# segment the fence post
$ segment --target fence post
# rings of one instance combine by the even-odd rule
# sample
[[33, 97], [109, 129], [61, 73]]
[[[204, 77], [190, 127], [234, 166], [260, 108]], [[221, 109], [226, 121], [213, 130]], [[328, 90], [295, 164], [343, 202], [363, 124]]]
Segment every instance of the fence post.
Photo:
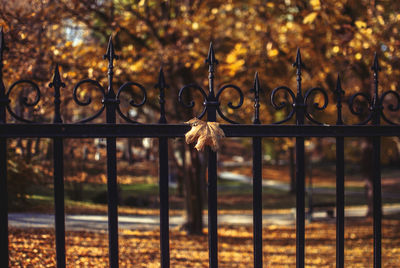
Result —
[[[208, 228], [209, 250], [209, 263], [211, 268], [218, 268], [218, 243], [217, 220], [217, 153], [212, 150], [211, 147], [207, 147], [208, 153]], [[215, 68], [218, 63], [216, 59], [212, 43], [210, 43], [208, 55], [206, 62], [209, 66], [209, 93], [206, 99], [205, 104], [207, 108], [207, 122], [216, 122], [216, 110], [218, 103], [214, 91], [214, 76]]]
[[[108, 221], [109, 243], [109, 264], [111, 268], [116, 268], [119, 266], [118, 255], [118, 200], [117, 181], [116, 150], [116, 137], [107, 137], [106, 141], [107, 155], [107, 186], [108, 208]], [[116, 95], [113, 89], [113, 63], [114, 59], [118, 59], [118, 57], [115, 53], [111, 35], [110, 37], [107, 50], [107, 51], [103, 58], [108, 60], [109, 63], [108, 68], [108, 89], [104, 101], [106, 108], [106, 124], [116, 124], [116, 108], [117, 104]]]
[[[304, 171], [305, 160], [304, 137], [296, 137], [296, 267], [300, 268], [304, 267], [305, 253], [305, 169]], [[297, 93], [294, 105], [296, 114], [296, 125], [300, 126], [304, 124], [305, 111], [305, 107], [304, 100], [302, 93], [301, 80], [302, 82], [301, 73], [301, 69], [303, 66], [301, 59], [300, 49], [298, 48], [295, 63], [292, 65], [297, 68]]]
[[[372, 138], [373, 148], [373, 215], [373, 224], [374, 246], [374, 268], [381, 268], [381, 221], [382, 217], [381, 184], [381, 171], [380, 158], [381, 136], [375, 136]], [[372, 101], [372, 112], [373, 110], [372, 124], [376, 126], [380, 126], [380, 117], [382, 110], [382, 106], [379, 99], [378, 90], [379, 81], [378, 80], [378, 74], [381, 69], [378, 62], [377, 54], [375, 52], [373, 67], [372, 65], [371, 69], [374, 73], [374, 93]]]
[[[262, 137], [253, 137], [253, 204], [253, 231], [254, 253], [254, 268], [262, 268], [263, 262], [262, 234]], [[258, 74], [256, 71], [254, 82], [254, 85], [252, 91], [254, 91], [254, 117], [253, 124], [260, 124], [259, 113], [259, 92], [260, 88]]]
[[[58, 137], [53, 138], [53, 162], [54, 168], [53, 172], [54, 182], [54, 190], [55, 212], [56, 250], [57, 267], [60, 268], [65, 267], [66, 263], [65, 258], [65, 223], [64, 200], [64, 176], [63, 153], [64, 150], [63, 145], [63, 139]], [[60, 97], [60, 88], [66, 86], [61, 80], [58, 64], [56, 66], [54, 72], [53, 81], [49, 85], [49, 87], [54, 88], [54, 104], [55, 110], [53, 123], [57, 124], [61, 124], [62, 122], [60, 111], [60, 106], [61, 102]]]
[[[159, 187], [160, 209], [160, 237], [161, 259], [161, 268], [168, 268], [170, 265], [169, 242], [169, 190], [168, 179], [169, 175], [168, 158], [168, 137], [159, 137]], [[158, 122], [160, 124], [166, 124], [167, 122], [165, 112], [165, 89], [169, 87], [166, 85], [162, 68], [160, 70], [158, 83], [156, 86], [160, 91], [159, 99], [160, 109], [160, 118]]]
[[[0, 267], [9, 267], [8, 237], [8, 203], [7, 180], [7, 142], [6, 138], [1, 138], [0, 141], [0, 196], [0, 250], [1, 254]], [[5, 47], [4, 38], [3, 28], [0, 28], [0, 124], [6, 124], [6, 106], [9, 102], [5, 92], [5, 87], [3, 81], [3, 52]]]
[[[344, 137], [336, 137], [336, 268], [344, 268], [344, 204], [345, 200], [344, 191]], [[342, 112], [342, 100], [341, 98], [344, 93], [342, 89], [339, 75], [338, 75], [335, 93], [337, 100], [337, 120], [336, 125], [343, 125]]]

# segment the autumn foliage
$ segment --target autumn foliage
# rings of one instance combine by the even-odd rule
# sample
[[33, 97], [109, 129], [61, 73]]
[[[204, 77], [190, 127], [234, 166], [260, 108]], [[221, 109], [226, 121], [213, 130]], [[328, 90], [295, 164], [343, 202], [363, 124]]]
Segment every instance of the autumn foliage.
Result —
[[[36, 229], [30, 230], [10, 229], [10, 262], [12, 267], [55, 267], [54, 231], [50, 230]], [[67, 267], [108, 267], [108, 241], [106, 233], [70, 231], [66, 233]], [[120, 248], [120, 267], [159, 267], [159, 231], [121, 230], [119, 238]], [[251, 227], [226, 226], [219, 228], [219, 267], [252, 267], [253, 261], [253, 248], [252, 231]], [[295, 228], [291, 226], [278, 226], [273, 225], [263, 228], [263, 237], [264, 267], [295, 267]], [[306, 267], [335, 267], [335, 227], [334, 222], [328, 223], [313, 223], [306, 226]], [[345, 267], [370, 267], [373, 260], [373, 251], [372, 222], [363, 220], [349, 220], [346, 226], [345, 241]], [[194, 236], [188, 237], [186, 233], [175, 229], [170, 231], [171, 243], [171, 267], [208, 267], [208, 249], [207, 236]], [[383, 256], [382, 267], [397, 267], [400, 259], [400, 220], [384, 220], [383, 225], [383, 238], [382, 242]]]
[[[82, 109], [72, 99], [73, 88], [82, 78], [97, 79], [104, 87], [107, 82], [107, 61], [103, 60], [108, 38], [112, 34], [119, 60], [115, 64], [115, 88], [127, 81], [141, 82], [147, 89], [148, 102], [145, 108], [132, 113], [140, 122], [153, 123], [159, 118], [154, 116], [159, 110], [158, 92], [154, 87], [159, 69], [163, 65], [166, 83], [170, 86], [166, 92], [167, 122], [185, 122], [197, 113], [200, 105], [196, 105], [193, 111], [185, 109], [177, 104], [177, 92], [184, 84], [195, 83], [204, 88], [208, 86], [207, 73], [204, 62], [209, 42], [213, 41], [219, 63], [216, 73], [216, 88], [231, 82], [243, 89], [245, 97], [242, 109], [235, 112], [226, 105], [230, 101], [235, 102], [235, 93], [221, 95], [221, 109], [233, 119], [242, 123], [251, 123], [254, 105], [250, 91], [254, 74], [258, 70], [262, 90], [260, 116], [262, 124], [276, 122], [285, 117], [286, 109], [277, 112], [272, 109], [269, 98], [271, 90], [279, 85], [293, 86], [295, 82], [295, 70], [291, 67], [297, 48], [301, 48], [305, 66], [303, 75], [304, 89], [319, 85], [328, 91], [335, 88], [337, 73], [341, 74], [346, 101], [350, 93], [361, 92], [368, 93], [371, 89], [371, 66], [374, 52], [378, 53], [383, 71], [379, 90], [398, 90], [400, 71], [400, 24], [400, 1], [301, 0], [269, 1], [247, 0], [193, 0], [189, 1], [123, 0], [22, 0], [16, 1], [0, 0], [0, 25], [4, 28], [7, 50], [4, 54], [3, 80], [7, 88], [18, 79], [30, 79], [38, 83], [42, 91], [41, 104], [34, 107], [18, 107], [17, 100], [22, 96], [12, 93], [12, 107], [31, 119], [43, 122], [51, 122], [53, 107], [53, 93], [48, 86], [55, 64], [59, 64], [62, 79], [66, 86], [61, 93], [63, 122], [75, 122], [91, 114], [101, 106], [101, 96], [92, 88], [83, 88], [78, 95], [80, 101], [92, 97], [92, 104]], [[10, 229], [10, 266], [31, 266], [54, 267], [56, 262], [53, 230]], [[108, 263], [108, 241], [106, 233], [74, 232], [66, 233], [67, 264], [71, 267], [106, 267]], [[159, 267], [159, 231], [120, 231], [120, 263], [122, 267]], [[220, 267], [251, 267], [253, 258], [252, 231], [250, 227], [221, 227], [219, 231]], [[293, 226], [268, 226], [263, 229], [265, 266], [290, 267], [295, 266], [295, 231]], [[310, 267], [333, 267], [335, 262], [335, 225], [331, 223], [313, 223], [308, 225], [306, 235], [306, 262]], [[171, 267], [208, 267], [207, 237], [197, 235], [190, 237], [178, 230], [171, 230]], [[346, 230], [346, 267], [370, 267], [372, 260], [372, 224], [369, 220], [349, 221]], [[398, 220], [385, 220], [383, 232], [383, 267], [397, 267], [400, 259], [400, 233]], [[206, 168], [192, 148], [182, 146], [181, 159], [191, 155], [185, 166], [178, 167], [186, 172], [180, 177], [188, 178], [187, 200], [202, 196], [199, 182], [203, 179], [196, 168]], [[336, 108], [333, 94], [329, 94], [330, 103], [324, 112], [313, 111], [316, 117], [327, 123], [334, 123]], [[129, 115], [133, 108], [129, 106], [130, 98], [141, 99], [142, 94], [136, 87], [120, 99], [123, 113]], [[386, 152], [388, 158], [397, 158], [396, 137]], [[355, 123], [360, 119], [351, 115], [347, 107], [343, 110], [345, 123]], [[83, 173], [75, 181], [106, 181], [104, 176], [86, 178]], [[66, 147], [83, 147], [80, 141], [65, 140]], [[183, 98], [198, 100], [200, 96], [195, 94]], [[202, 207], [197, 207], [195, 214], [202, 216]], [[95, 122], [105, 122], [101, 117]]]

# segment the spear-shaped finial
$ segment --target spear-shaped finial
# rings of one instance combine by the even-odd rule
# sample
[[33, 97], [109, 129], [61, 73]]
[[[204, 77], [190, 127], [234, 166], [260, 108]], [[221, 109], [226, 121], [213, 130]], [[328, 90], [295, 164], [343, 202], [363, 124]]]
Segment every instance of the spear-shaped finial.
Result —
[[156, 88], [161, 89], [167, 88], [166, 87], [166, 85], [164, 76], [163, 67], [161, 67], [159, 73], [158, 79], [158, 83], [156, 84]]
[[212, 42], [210, 42], [210, 43], [207, 59], [205, 61], [207, 64], [212, 65], [216, 65], [218, 64], [218, 60], [216, 60], [215, 55], [215, 54]]
[[301, 56], [300, 48], [297, 49], [296, 59], [294, 63], [293, 62], [293, 67], [297, 68], [296, 75], [297, 73], [297, 93], [298, 103], [302, 103], [303, 101], [303, 97], [301, 91], [302, 93], [301, 86], [301, 79], [302, 81], [301, 74], [301, 68], [304, 67], [304, 64], [302, 63]]
[[59, 88], [61, 87], [65, 87], [65, 85], [61, 80], [61, 78], [59, 70], [59, 66], [60, 65], [56, 64], [54, 71], [53, 79], [51, 83], [50, 82], [49, 87]]
[[207, 58], [205, 61], [205, 63], [209, 65], [209, 77], [208, 75], [209, 81], [209, 101], [214, 101], [215, 97], [214, 90], [214, 77], [215, 67], [218, 63], [218, 62], [215, 57], [215, 54], [212, 42], [210, 42], [210, 45]]
[[118, 59], [118, 57], [115, 53], [112, 37], [112, 35], [110, 35], [108, 44], [106, 53], [107, 54], [103, 55], [103, 59], [108, 59], [109, 62], [113, 62], [114, 59]]
[[62, 82], [59, 70], [59, 66], [60, 65], [56, 64], [54, 71], [53, 79], [51, 83], [49, 83], [49, 87], [51, 88], [53, 87], [55, 92], [54, 94], [54, 98], [55, 112], [53, 122], [56, 123], [62, 123], [60, 108], [61, 101], [60, 98], [60, 89], [61, 87], [65, 87], [65, 83]]
[[109, 63], [108, 66], [108, 97], [112, 99], [113, 98], [115, 97], [115, 93], [114, 93], [112, 85], [113, 81], [113, 69], [114, 67], [113, 60], [119, 58], [115, 53], [114, 47], [112, 39], [112, 35], [110, 35], [110, 36], [106, 53], [103, 57], [103, 59], [107, 59]]
[[5, 48], [4, 35], [3, 31], [3, 27], [0, 27], [0, 65], [2, 64], [3, 56], [3, 52]]
[[334, 92], [337, 98], [337, 125], [343, 125], [342, 112], [342, 94], [343, 96], [345, 92], [344, 91], [342, 88], [341, 83], [340, 76], [338, 73], [337, 77], [336, 88]]
[[294, 68], [295, 67], [299, 70], [301, 70], [302, 67], [304, 67], [304, 65], [302, 61], [301, 56], [300, 48], [297, 48], [297, 52], [295, 62], [292, 64]]
[[380, 102], [378, 93], [379, 83], [378, 75], [381, 70], [381, 68], [379, 64], [377, 53], [375, 51], [374, 55], [373, 66], [372, 64], [371, 69], [374, 73], [374, 90], [372, 104], [372, 108], [374, 112], [372, 121], [374, 125], [379, 125], [380, 121], [380, 115], [382, 111], [383, 108]]
[[165, 89], [168, 88], [168, 85], [166, 85], [164, 75], [163, 69], [161, 66], [159, 73], [158, 82], [155, 86], [156, 89], [157, 87], [160, 91], [159, 99], [160, 109], [160, 116], [159, 123], [167, 123], [165, 111]]
[[253, 123], [256, 124], [260, 124], [259, 113], [259, 108], [260, 106], [259, 101], [259, 97], [260, 85], [258, 76], [258, 72], [255, 73], [253, 89], [254, 93], [254, 109], [255, 107], [254, 114], [254, 118]]
[[9, 102], [9, 100], [7, 96], [6, 95], [6, 90], [3, 81], [3, 71], [2, 73], [3, 65], [3, 52], [5, 48], [4, 35], [3, 31], [3, 27], [0, 27], [0, 122], [5, 124], [6, 120], [6, 106]]
[[253, 89], [256, 97], [259, 97], [259, 82], [258, 71], [255, 72], [254, 82]]
[[381, 69], [381, 68], [379, 64], [377, 53], [375, 51], [374, 56], [373, 65], [371, 66], [371, 70], [375, 72], [373, 73], [377, 73], [382, 70]]

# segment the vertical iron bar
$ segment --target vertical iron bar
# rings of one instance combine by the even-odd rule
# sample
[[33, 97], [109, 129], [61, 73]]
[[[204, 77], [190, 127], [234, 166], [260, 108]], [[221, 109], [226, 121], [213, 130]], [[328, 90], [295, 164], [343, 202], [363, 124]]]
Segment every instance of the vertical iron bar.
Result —
[[[8, 234], [8, 203], [7, 180], [7, 141], [5, 138], [1, 138], [0, 141], [0, 196], [0, 250], [1, 254], [0, 267], [9, 267]], [[4, 42], [3, 29], [1, 26], [0, 31], [0, 124], [6, 124], [6, 106], [10, 100], [6, 97], [5, 88], [3, 81], [3, 53], [5, 44]]]
[[[262, 268], [263, 260], [262, 235], [262, 146], [262, 141], [260, 137], [253, 137], [253, 231], [254, 253], [254, 268]], [[255, 95], [254, 98], [254, 117], [253, 124], [260, 124], [259, 113], [259, 106], [260, 108], [259, 99], [259, 83], [258, 74], [256, 71], [253, 90]]]
[[344, 205], [345, 200], [344, 189], [344, 137], [337, 137], [336, 140], [336, 208], [336, 242], [336, 268], [343, 268], [344, 266]]
[[208, 164], [208, 224], [209, 248], [210, 268], [218, 268], [218, 243], [217, 220], [217, 163], [216, 165], [217, 158], [217, 154], [210, 148], [208, 148], [208, 157], [209, 155]]
[[[54, 168], [53, 172], [54, 180], [54, 190], [55, 212], [55, 220], [56, 242], [56, 253], [57, 267], [61, 268], [66, 266], [65, 253], [65, 222], [64, 199], [64, 183], [63, 146], [63, 138], [53, 138], [53, 162]], [[55, 92], [54, 95], [54, 99], [55, 111], [54, 116], [53, 123], [58, 124], [62, 123], [60, 111], [60, 106], [61, 102], [60, 97], [60, 88], [65, 86], [60, 77], [58, 65], [56, 65], [54, 73], [53, 80], [49, 85], [49, 87], [53, 87]]]
[[[381, 140], [381, 136], [375, 136], [372, 138], [373, 152], [373, 219], [373, 224], [374, 246], [374, 268], [381, 268], [381, 241], [382, 237], [381, 230], [382, 210], [381, 181], [381, 166], [380, 162]], [[379, 81], [378, 78], [378, 74], [381, 69], [378, 62], [377, 54], [375, 53], [373, 66], [371, 68], [374, 72], [374, 94], [372, 102], [373, 116], [373, 125], [378, 126], [380, 125], [380, 115], [382, 111], [382, 106], [379, 99], [378, 90]]]
[[63, 142], [62, 138], [53, 138], [53, 150], [54, 172], [54, 189], [55, 211], [55, 220], [56, 242], [56, 251], [57, 267], [60, 268], [65, 267], [66, 264], [65, 259], [65, 226], [64, 203], [64, 184], [63, 169], [64, 171], [63, 162]]
[[160, 236], [161, 258], [161, 268], [168, 268], [170, 265], [169, 242], [169, 205], [168, 172], [169, 174], [168, 165], [168, 138], [164, 137], [159, 138], [159, 191], [160, 197]]
[[253, 225], [254, 247], [254, 267], [261, 268], [263, 263], [262, 233], [262, 154], [261, 141], [262, 141], [260, 137], [253, 137]]
[[[215, 152], [209, 146], [208, 151], [208, 227], [209, 249], [209, 263], [211, 268], [218, 268], [218, 243], [217, 220], [217, 153]], [[215, 59], [215, 55], [212, 43], [210, 43], [209, 53], [206, 62], [209, 66], [209, 93], [206, 100], [205, 104], [207, 109], [207, 120], [210, 122], [216, 122], [216, 109], [218, 102], [215, 96], [214, 91], [214, 76], [215, 68], [218, 63], [219, 62]]]
[[[345, 198], [344, 189], [345, 191], [344, 182], [344, 137], [336, 137], [336, 268], [343, 268], [344, 266], [344, 212]], [[343, 125], [342, 114], [342, 100], [341, 98], [344, 93], [341, 87], [340, 77], [338, 75], [336, 87], [335, 94], [337, 98], [337, 120], [336, 125]]]
[[374, 178], [373, 185], [373, 201], [374, 199], [373, 208], [373, 216], [374, 222], [373, 226], [374, 230], [374, 268], [381, 268], [381, 224], [382, 212], [381, 189], [381, 176], [380, 153], [381, 143], [379, 135], [378, 137], [373, 137], [373, 174]]
[[[107, 147], [107, 186], [108, 208], [109, 248], [109, 264], [111, 268], [116, 268], [119, 266], [118, 255], [118, 201], [117, 178], [116, 153], [116, 137], [109, 137], [106, 139]], [[104, 102], [106, 106], [106, 120], [107, 124], [116, 124], [116, 106], [118, 105], [112, 85], [113, 79], [113, 60], [118, 58], [115, 54], [111, 35], [110, 37], [106, 54], [104, 58], [108, 59], [109, 63], [108, 68], [108, 90]]]
[[[305, 156], [304, 137], [296, 137], [296, 268], [303, 268], [305, 263], [305, 169]], [[303, 66], [301, 59], [300, 48], [297, 51], [296, 62], [292, 65], [297, 68], [297, 93], [295, 102], [296, 116], [296, 125], [304, 125], [305, 108], [304, 99], [302, 95], [301, 84], [301, 69]]]
[[8, 241], [8, 203], [7, 180], [7, 140], [4, 138], [0, 138], [0, 167], [1, 165], [0, 174], [0, 208], [1, 212], [0, 217], [0, 235], [1, 243], [0, 247], [1, 255], [1, 267], [8, 267], [9, 262]]
[[[161, 267], [166, 268], [170, 267], [169, 239], [169, 186], [168, 179], [169, 175], [168, 158], [168, 138], [164, 137], [159, 137], [159, 187], [160, 209], [160, 237], [161, 259]], [[160, 96], [159, 100], [160, 106], [160, 115], [159, 124], [166, 124], [167, 122], [165, 114], [165, 90], [168, 86], [166, 85], [162, 68], [161, 67], [160, 71], [158, 84], [156, 86], [160, 91]]]

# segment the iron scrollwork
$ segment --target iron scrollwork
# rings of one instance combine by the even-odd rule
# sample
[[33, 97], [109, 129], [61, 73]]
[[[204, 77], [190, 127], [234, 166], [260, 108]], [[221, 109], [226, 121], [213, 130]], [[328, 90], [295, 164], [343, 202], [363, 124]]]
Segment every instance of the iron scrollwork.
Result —
[[[398, 92], [390, 90], [383, 93], [380, 99], [380, 105], [383, 109], [384, 111], [384, 106], [383, 104], [384, 100], [387, 96], [392, 95], [395, 97], [396, 101], [396, 105], [390, 104], [386, 107], [392, 112], [395, 112], [400, 110], [400, 96]], [[387, 123], [392, 125], [396, 125], [396, 123], [387, 118], [383, 111], [382, 110], [381, 116], [382, 114], [382, 119], [387, 122]]]
[[[372, 118], [373, 114], [372, 110], [372, 106], [371, 99], [369, 95], [363, 92], [357, 92], [350, 97], [348, 103], [349, 109], [352, 114], [357, 116], [366, 115], [366, 119], [356, 124], [359, 125], [364, 125], [368, 123]], [[357, 98], [358, 100], [363, 99], [367, 105], [367, 107], [368, 111], [364, 110], [366, 109], [362, 107], [361, 108], [359, 104], [358, 107], [355, 107]]]
[[[104, 58], [108, 60], [108, 88], [103, 87], [98, 81], [90, 79], [81, 80], [74, 86], [72, 96], [74, 101], [77, 105], [86, 107], [93, 103], [95, 94], [101, 101], [100, 107], [90, 116], [75, 123], [86, 123], [100, 117], [105, 110], [113, 115], [117, 112], [121, 119], [127, 122], [137, 124], [138, 122], [132, 119], [122, 111], [121, 102], [125, 102], [124, 93], [130, 93], [129, 106], [137, 108], [143, 106], [147, 100], [147, 94], [144, 86], [136, 82], [127, 82], [121, 85], [115, 94], [113, 89], [114, 61], [119, 58], [115, 53], [111, 37]], [[296, 117], [296, 124], [303, 125], [306, 118], [312, 124], [325, 125], [313, 116], [310, 110], [324, 111], [328, 105], [328, 94], [322, 87], [314, 87], [302, 93], [302, 77], [301, 73], [304, 66], [301, 60], [300, 48], [298, 49], [295, 62], [293, 66], [297, 68], [297, 92], [286, 86], [280, 86], [273, 89], [270, 98], [272, 107], [276, 110], [289, 109], [285, 118], [272, 124], [282, 124]], [[208, 68], [209, 90], [204, 90], [201, 86], [194, 84], [185, 85], [179, 90], [178, 97], [179, 102], [186, 108], [193, 108], [195, 104], [195, 99], [188, 100], [184, 99], [185, 92], [191, 91], [200, 93], [202, 100], [203, 107], [201, 111], [196, 117], [201, 120], [207, 112], [209, 121], [215, 121], [217, 116], [228, 123], [237, 124], [237, 122], [228, 117], [221, 106], [223, 93], [231, 89], [239, 98], [237, 102], [228, 100], [226, 109], [236, 110], [242, 107], [244, 102], [244, 95], [240, 87], [232, 84], [223, 85], [214, 94], [214, 75], [218, 62], [215, 57], [214, 49], [211, 42], [206, 61]], [[368, 124], [379, 125], [381, 119], [389, 125], [400, 125], [393, 121], [385, 112], [396, 112], [400, 110], [400, 94], [394, 90], [385, 91], [379, 96], [378, 91], [378, 77], [380, 69], [376, 53], [372, 65], [374, 81], [374, 93], [357, 92], [348, 98], [348, 105], [350, 113], [362, 119], [355, 125], [364, 125]], [[19, 121], [27, 123], [35, 123], [33, 119], [24, 117], [24, 110], [36, 108], [41, 100], [41, 92], [38, 84], [30, 80], [24, 79], [14, 82], [6, 91], [0, 76], [0, 104], [3, 109], [8, 111], [11, 117]], [[56, 66], [53, 81], [49, 86], [55, 89], [55, 114], [53, 123], [62, 123], [60, 108], [60, 88], [66, 86], [61, 80], [57, 64]], [[159, 123], [166, 123], [165, 100], [165, 91], [168, 87], [165, 82], [163, 72], [161, 68], [157, 87], [160, 91], [160, 118]], [[337, 120], [336, 125], [344, 125], [342, 115], [342, 97], [344, 93], [338, 76], [335, 94], [337, 98]], [[254, 105], [255, 109], [254, 124], [260, 124], [259, 111], [259, 87], [258, 74], [256, 74], [254, 85]], [[0, 74], [3, 68], [2, 55], [4, 49], [3, 34], [0, 30]], [[138, 88], [142, 97], [139, 103], [135, 101], [131, 92], [132, 88]], [[15, 100], [14, 94], [18, 94], [18, 104], [22, 112], [16, 111], [16, 105], [10, 102]], [[90, 87], [88, 93], [81, 88], [86, 85]], [[317, 96], [321, 97], [319, 101], [315, 101]], [[114, 119], [106, 123], [115, 123]]]
[[[106, 95], [105, 90], [100, 84], [100, 83], [94, 80], [90, 79], [85, 79], [83, 80], [82, 80], [76, 84], [73, 90], [73, 98], [75, 102], [76, 103], [80, 106], [87, 106], [92, 103], [92, 97], [90, 96], [86, 96], [85, 100], [79, 100], [78, 94], [80, 86], [84, 84], [90, 84], [94, 86], [101, 94], [103, 99], [104, 99]], [[100, 116], [103, 112], [105, 108], [105, 105], [103, 101], [100, 109], [93, 115], [77, 122], [78, 123], [85, 123], [93, 120]]]
[[214, 49], [212, 43], [210, 43], [207, 59], [205, 61], [209, 68], [209, 91], [207, 96], [206, 92], [199, 85], [193, 84], [186, 85], [180, 89], [178, 96], [178, 100], [184, 107], [189, 108], [194, 108], [195, 103], [192, 99], [189, 103], [185, 103], [182, 98], [183, 92], [192, 89], [194, 89], [200, 92], [203, 98], [203, 109], [200, 114], [196, 116], [199, 120], [206, 114], [204, 113], [208, 112], [215, 115], [212, 116], [215, 117], [216, 112], [224, 120], [228, 122], [234, 124], [239, 123], [229, 118], [222, 112], [221, 107], [221, 103], [220, 99], [223, 92], [227, 89], [232, 89], [239, 94], [239, 101], [237, 104], [233, 104], [230, 100], [227, 105], [231, 109], [235, 110], [240, 108], [243, 104], [244, 100], [244, 95], [242, 91], [238, 86], [230, 84], [225, 85], [218, 89], [216, 96], [214, 90], [214, 75], [216, 67], [218, 63], [215, 57]]
[[[290, 120], [293, 116], [295, 112], [294, 106], [296, 102], [296, 98], [293, 92], [289, 87], [284, 86], [280, 86], [272, 90], [271, 97], [271, 103], [275, 110], [281, 110], [286, 107], [290, 107], [291, 105], [291, 109], [288, 115], [284, 119], [274, 123], [275, 124], [281, 124], [286, 122]], [[283, 101], [278, 104], [276, 102], [276, 96], [277, 98], [279, 92], [284, 92], [288, 94], [291, 98], [291, 102], [287, 101]]]
[[227, 103], [228, 107], [235, 110], [240, 108], [243, 104], [244, 100], [244, 96], [242, 91], [238, 86], [230, 84], [223, 86], [217, 91], [216, 98], [218, 102], [217, 111], [221, 118], [222, 118], [226, 121], [233, 124], [237, 124], [237, 122], [230, 119], [226, 116], [223, 113], [220, 108], [220, 97], [224, 90], [228, 89], [229, 88], [234, 89], [239, 95], [239, 100], [238, 104], [234, 104], [230, 101]]
[[314, 118], [312, 116], [308, 110], [308, 102], [312, 95], [313, 97], [314, 95], [314, 100], [317, 93], [322, 94], [324, 101], [322, 106], [317, 102], [313, 102], [313, 108], [320, 111], [325, 110], [328, 104], [328, 96], [325, 90], [319, 87], [315, 87], [306, 91], [304, 99], [305, 109], [305, 115], [307, 119], [314, 123], [319, 125], [323, 125], [324, 124], [320, 122]]
[[[374, 91], [372, 97], [367, 94], [363, 92], [358, 92], [352, 95], [349, 100], [349, 107], [352, 114], [359, 116], [368, 113], [366, 116], [366, 119], [356, 124], [359, 125], [364, 125], [371, 121], [375, 125], [380, 125], [380, 117], [387, 123], [393, 125], [399, 125], [386, 117], [384, 110], [384, 102], [387, 97], [391, 95], [395, 98], [396, 105], [392, 104], [387, 105], [387, 109], [392, 112], [400, 111], [400, 96], [398, 92], [391, 90], [383, 92], [379, 97], [378, 90], [378, 83], [379, 85], [378, 76], [381, 69], [379, 65], [377, 54], [375, 52], [373, 63], [371, 70], [373, 71], [374, 81]], [[368, 107], [368, 112], [366, 112], [361, 106], [357, 109], [354, 108], [357, 97], [358, 99], [361, 97], [365, 100]]]
[[[27, 95], [23, 96], [22, 95], [19, 99], [21, 104], [22, 105], [27, 108], [36, 106], [39, 102], [41, 97], [41, 92], [38, 85], [34, 82], [30, 80], [23, 79], [15, 82], [11, 85], [6, 94], [6, 98], [10, 101], [10, 95], [13, 90], [17, 85], [24, 84], [29, 84], [30, 86], [29, 88], [32, 90], [28, 95], [32, 93], [32, 91], [35, 95], [33, 101], [30, 102]], [[35, 123], [35, 121], [27, 119], [22, 116], [17, 115], [17, 113], [12, 110], [11, 105], [10, 107], [11, 102], [9, 101], [6, 107], [11, 116], [16, 119], [22, 122], [29, 123]]]
[[129, 104], [134, 107], [139, 107], [143, 106], [147, 99], [147, 96], [145, 88], [140, 84], [135, 82], [126, 82], [119, 88], [116, 95], [116, 99], [118, 104], [117, 107], [117, 111], [121, 118], [130, 123], [138, 123], [138, 122], [131, 119], [122, 112], [120, 108], [120, 96], [123, 91], [126, 91], [132, 86], [136, 87], [140, 89], [143, 95], [143, 97], [140, 103], [135, 103], [134, 99], [129, 100]]
[[[284, 119], [274, 123], [275, 124], [281, 124], [286, 122], [292, 119], [295, 114], [298, 114], [295, 116], [301, 118], [305, 116], [310, 122], [318, 125], [322, 125], [325, 123], [320, 122], [313, 117], [309, 111], [309, 103], [312, 97], [315, 99], [316, 94], [322, 94], [324, 103], [320, 106], [319, 102], [314, 102], [312, 106], [315, 109], [321, 111], [327, 108], [328, 102], [328, 96], [325, 90], [319, 87], [315, 87], [307, 90], [303, 98], [302, 91], [302, 87], [301, 83], [302, 79], [301, 74], [301, 70], [304, 66], [303, 62], [302, 64], [300, 49], [298, 49], [295, 61], [292, 66], [297, 68], [296, 75], [297, 73], [297, 95], [288, 87], [284, 86], [280, 86], [274, 89], [271, 94], [271, 103], [275, 110], [281, 110], [286, 107], [290, 107], [290, 111]], [[279, 103], [275, 102], [279, 92], [284, 92], [288, 97], [289, 95], [291, 100], [286, 100]]]
[[203, 109], [200, 114], [196, 116], [199, 120], [200, 119], [205, 115], [207, 108], [204, 104], [206, 103], [207, 99], [207, 95], [203, 89], [199, 86], [195, 84], [190, 84], [181, 88], [178, 94], [178, 100], [184, 107], [188, 108], [192, 108], [196, 105], [195, 104], [194, 100], [192, 100], [188, 103], [186, 103], [183, 101], [183, 97], [182, 97], [184, 92], [190, 90], [190, 89], [194, 89], [200, 92], [203, 98], [203, 105], [204, 105]]

